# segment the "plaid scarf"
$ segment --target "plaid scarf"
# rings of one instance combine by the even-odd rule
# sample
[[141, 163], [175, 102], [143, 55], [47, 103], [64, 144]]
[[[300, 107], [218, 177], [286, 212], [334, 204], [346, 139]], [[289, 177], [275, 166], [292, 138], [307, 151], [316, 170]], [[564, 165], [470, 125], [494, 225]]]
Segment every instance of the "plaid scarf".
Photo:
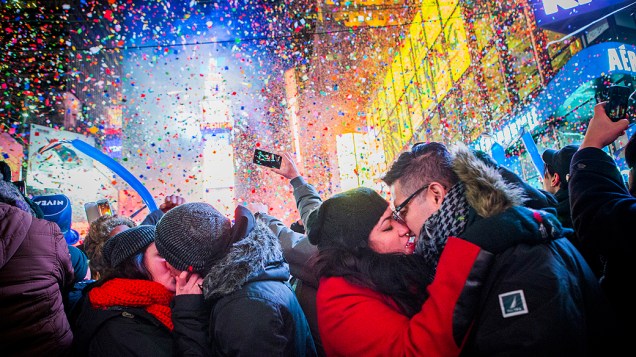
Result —
[[454, 185], [447, 193], [438, 211], [431, 215], [424, 224], [414, 253], [423, 255], [428, 263], [436, 270], [439, 259], [449, 236], [457, 236], [462, 233], [465, 228], [467, 220], [466, 220], [469, 210], [469, 206], [465, 196], [465, 188], [461, 182]]
[[94, 308], [100, 308], [105, 309], [114, 306], [137, 307], [145, 308], [146, 311], [151, 314], [172, 331], [174, 327], [171, 318], [171, 310], [169, 305], [175, 294], [159, 283], [147, 280], [115, 278], [105, 283], [101, 286], [93, 288], [88, 294], [91, 304]]

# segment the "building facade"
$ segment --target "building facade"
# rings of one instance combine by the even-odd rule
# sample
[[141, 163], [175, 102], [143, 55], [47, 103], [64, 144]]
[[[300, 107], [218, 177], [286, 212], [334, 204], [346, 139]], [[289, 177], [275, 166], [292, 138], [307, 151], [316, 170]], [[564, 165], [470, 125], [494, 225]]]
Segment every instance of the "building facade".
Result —
[[432, 141], [451, 143], [460, 141], [491, 153], [497, 160], [510, 166], [529, 180], [539, 179], [541, 166], [537, 161], [539, 152], [548, 147], [559, 147], [580, 141], [597, 100], [601, 100], [608, 86], [614, 84], [632, 85], [631, 53], [636, 42], [636, 26], [630, 1], [592, 1], [519, 0], [504, 2], [495, 1], [423, 0], [394, 55], [392, 60], [367, 109], [369, 132], [381, 143], [388, 163], [402, 150], [415, 142]]

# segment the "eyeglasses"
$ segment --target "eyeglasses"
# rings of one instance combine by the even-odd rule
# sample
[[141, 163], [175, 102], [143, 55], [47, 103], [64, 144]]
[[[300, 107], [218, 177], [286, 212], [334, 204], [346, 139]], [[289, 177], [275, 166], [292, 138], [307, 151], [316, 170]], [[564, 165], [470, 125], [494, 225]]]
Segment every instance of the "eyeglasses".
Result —
[[401, 211], [408, 205], [410, 201], [420, 193], [428, 188], [430, 184], [426, 184], [417, 190], [405, 199], [400, 205], [396, 206], [395, 210], [393, 210], [392, 215], [393, 219], [401, 223], [406, 225], [406, 223], [405, 219], [400, 216], [400, 211]]

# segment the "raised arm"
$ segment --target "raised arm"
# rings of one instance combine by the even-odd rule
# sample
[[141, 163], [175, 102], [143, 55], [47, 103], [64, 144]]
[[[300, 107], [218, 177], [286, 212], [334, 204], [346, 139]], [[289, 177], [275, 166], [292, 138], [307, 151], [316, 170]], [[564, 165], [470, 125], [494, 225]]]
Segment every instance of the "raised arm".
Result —
[[272, 168], [271, 170], [290, 180], [290, 182], [294, 190], [294, 195], [299, 213], [303, 222], [308, 222], [308, 218], [311, 212], [317, 208], [323, 202], [316, 189], [311, 185], [307, 183], [301, 175], [294, 161], [294, 157], [290, 152], [286, 152], [282, 155], [281, 169]]

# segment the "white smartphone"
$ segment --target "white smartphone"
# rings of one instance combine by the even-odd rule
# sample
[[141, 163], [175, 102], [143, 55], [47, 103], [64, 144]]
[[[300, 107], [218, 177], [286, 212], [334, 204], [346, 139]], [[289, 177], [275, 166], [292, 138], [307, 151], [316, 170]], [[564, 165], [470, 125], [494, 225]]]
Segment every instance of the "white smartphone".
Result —
[[87, 202], [84, 206], [88, 222], [91, 223], [101, 216], [106, 215], [112, 215], [112, 210], [108, 200], [102, 199], [95, 202]]

